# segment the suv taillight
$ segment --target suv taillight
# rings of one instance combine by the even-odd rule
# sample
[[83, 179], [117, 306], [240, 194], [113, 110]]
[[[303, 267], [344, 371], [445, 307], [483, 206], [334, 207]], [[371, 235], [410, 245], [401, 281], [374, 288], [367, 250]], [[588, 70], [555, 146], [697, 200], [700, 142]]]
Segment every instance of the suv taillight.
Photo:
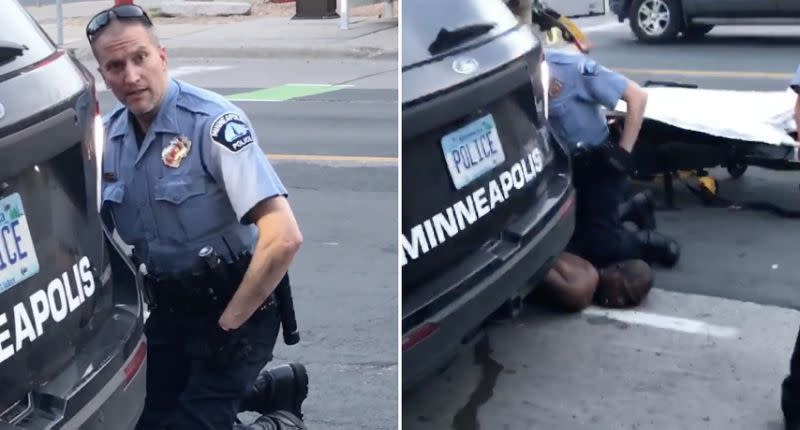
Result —
[[540, 64], [540, 75], [542, 88], [543, 100], [543, 104], [544, 116], [545, 120], [549, 120], [549, 91], [550, 75], [549, 66], [546, 60], [543, 58]]
[[103, 122], [100, 112], [100, 105], [97, 96], [95, 84], [91, 84], [91, 93], [95, 104], [95, 108], [92, 126], [93, 142], [92, 140], [95, 160], [95, 166], [97, 174], [96, 181], [97, 210], [100, 211], [102, 202], [102, 164], [105, 138]]

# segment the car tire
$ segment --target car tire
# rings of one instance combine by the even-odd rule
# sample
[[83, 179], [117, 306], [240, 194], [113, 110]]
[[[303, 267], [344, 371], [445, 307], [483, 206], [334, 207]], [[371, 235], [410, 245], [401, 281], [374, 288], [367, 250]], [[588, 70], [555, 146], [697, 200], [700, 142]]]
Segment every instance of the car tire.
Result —
[[632, 0], [631, 7], [629, 13], [629, 20], [631, 29], [640, 41], [648, 43], [660, 43], [670, 41], [676, 39], [681, 28], [682, 14], [678, 0]]
[[730, 162], [726, 167], [727, 170], [732, 179], [738, 179], [743, 176], [746, 171], [748, 167], [747, 165], [739, 162]]
[[706, 35], [714, 28], [714, 25], [696, 24], [690, 24], [683, 32], [686, 38], [695, 40], [703, 38]]

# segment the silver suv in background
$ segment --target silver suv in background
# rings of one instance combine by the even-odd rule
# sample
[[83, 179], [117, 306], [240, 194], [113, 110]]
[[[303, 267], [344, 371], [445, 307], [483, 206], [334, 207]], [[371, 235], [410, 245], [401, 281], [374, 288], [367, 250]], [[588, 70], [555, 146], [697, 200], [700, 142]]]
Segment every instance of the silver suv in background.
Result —
[[673, 40], [681, 34], [688, 38], [699, 38], [705, 35], [717, 25], [800, 25], [800, 0], [609, 0], [610, 8], [620, 21], [629, 20], [631, 29], [639, 40], [646, 42], [663, 42]]

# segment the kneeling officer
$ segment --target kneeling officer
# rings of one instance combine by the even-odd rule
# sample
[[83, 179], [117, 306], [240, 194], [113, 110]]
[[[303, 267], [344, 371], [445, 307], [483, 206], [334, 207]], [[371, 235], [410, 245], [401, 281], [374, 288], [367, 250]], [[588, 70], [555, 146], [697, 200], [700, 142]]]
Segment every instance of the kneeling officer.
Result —
[[[669, 267], [677, 263], [679, 255], [678, 243], [650, 229], [643, 229], [634, 233], [624, 228], [619, 211], [623, 201], [627, 174], [631, 168], [631, 154], [642, 123], [647, 95], [638, 85], [619, 74], [606, 69], [584, 54], [555, 50], [546, 52], [546, 60], [549, 65], [551, 78], [549, 89], [549, 118], [555, 132], [568, 147], [573, 159], [574, 183], [577, 195], [576, 208], [576, 230], [568, 250], [588, 260], [598, 269], [625, 260], [641, 259], [649, 263], [659, 263]], [[625, 100], [628, 106], [624, 131], [619, 142], [613, 142], [607, 122], [600, 110], [601, 105], [613, 110], [620, 99]]]
[[[134, 5], [123, 5], [101, 12], [88, 23], [86, 33], [105, 83], [122, 105], [104, 119], [106, 137], [102, 175], [103, 216], [125, 242], [134, 246], [134, 259], [146, 267], [146, 291], [151, 312], [144, 329], [148, 340], [147, 397], [137, 429], [214, 430], [233, 428], [242, 397], [271, 358], [279, 330], [279, 315], [273, 293], [288, 269], [303, 239], [287, 199], [287, 191], [263, 153], [247, 116], [222, 96], [168, 77], [166, 51], [159, 43], [146, 12]], [[206, 245], [216, 252], [225, 268], [234, 267], [241, 257], [250, 254], [252, 260], [225, 285], [198, 254]], [[262, 417], [262, 428], [304, 428], [300, 420], [290, 414]]]

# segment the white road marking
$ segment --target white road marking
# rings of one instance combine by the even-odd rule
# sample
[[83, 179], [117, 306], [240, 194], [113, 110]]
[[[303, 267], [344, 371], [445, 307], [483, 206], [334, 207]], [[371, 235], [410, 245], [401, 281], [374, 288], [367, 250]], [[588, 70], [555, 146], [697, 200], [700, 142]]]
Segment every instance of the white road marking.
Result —
[[587, 34], [589, 33], [605, 31], [606, 30], [620, 28], [625, 26], [625, 23], [613, 22], [607, 22], [609, 23], [600, 24], [579, 29], [584, 33]]
[[[232, 68], [232, 66], [183, 66], [170, 70], [169, 71], [169, 77], [176, 78], [188, 75], [206, 72], [224, 70]], [[108, 91], [108, 89], [100, 76], [95, 76], [95, 84], [97, 92], [103, 92]]]
[[285, 86], [289, 86], [310, 87], [330, 87], [349, 88], [355, 86], [351, 84], [311, 84], [295, 83], [291, 83], [289, 84], [285, 84]]
[[240, 102], [243, 103], [253, 102], [254, 103], [280, 103], [288, 101], [289, 100], [277, 99], [247, 99], [231, 97], [232, 98], [228, 98], [229, 101], [234, 101], [238, 103]]
[[710, 324], [700, 321], [632, 310], [627, 310], [605, 309], [592, 306], [583, 311], [583, 314], [591, 316], [603, 317], [627, 323], [647, 326], [692, 334], [697, 334], [721, 338], [736, 338], [739, 334], [739, 330], [733, 327], [721, 326]]
[[182, 66], [169, 71], [170, 77], [178, 77], [187, 75], [191, 74], [200, 73], [211, 71], [215, 71], [224, 70], [232, 68], [232, 66]]

